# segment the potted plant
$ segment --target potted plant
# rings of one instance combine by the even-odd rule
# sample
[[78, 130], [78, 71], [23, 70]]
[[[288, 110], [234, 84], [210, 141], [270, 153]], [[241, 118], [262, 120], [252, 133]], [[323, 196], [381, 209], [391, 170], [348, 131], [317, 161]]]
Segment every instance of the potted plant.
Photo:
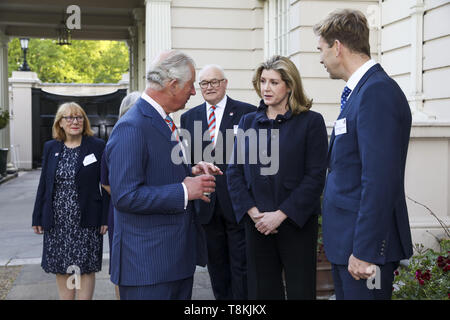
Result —
[[450, 300], [450, 231], [448, 226], [442, 221], [426, 206], [408, 197], [412, 201], [426, 208], [438, 221], [444, 232], [443, 237], [439, 238], [435, 237], [439, 244], [439, 252], [426, 248], [421, 244], [414, 244], [415, 253], [409, 261], [407, 266], [401, 266], [395, 273], [393, 299], [404, 300]]
[[320, 215], [318, 223], [319, 223], [318, 235], [317, 250], [317, 255], [316, 278], [316, 299], [321, 300], [328, 300], [334, 293], [334, 285], [331, 268], [331, 263], [327, 260], [324, 249], [322, 233], [322, 215]]
[[[6, 176], [7, 162], [7, 157], [8, 149], [6, 148], [0, 148], [0, 177], [2, 177]], [[4, 128], [8, 125], [10, 116], [8, 110], [3, 110], [5, 111], [0, 111], [0, 130]]]

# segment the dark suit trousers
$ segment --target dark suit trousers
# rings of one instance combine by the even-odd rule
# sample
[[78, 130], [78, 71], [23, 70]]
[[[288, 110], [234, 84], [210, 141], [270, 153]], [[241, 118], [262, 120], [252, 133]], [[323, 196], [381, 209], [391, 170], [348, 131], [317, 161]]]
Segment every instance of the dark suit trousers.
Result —
[[297, 300], [304, 299], [316, 299], [316, 255], [318, 224], [318, 219], [317, 215], [311, 217], [301, 229], [295, 223], [288, 219], [283, 222], [278, 229], [278, 233], [266, 236], [262, 234], [256, 229], [253, 221], [246, 215], [245, 220], [247, 243], [248, 287], [250, 300], [278, 300], [291, 299]]
[[348, 265], [332, 265], [332, 269], [336, 298], [338, 300], [390, 300], [392, 295], [392, 288], [394, 277], [394, 272], [397, 268], [399, 264], [398, 262], [391, 262], [379, 267], [380, 267], [380, 280], [378, 284], [374, 279], [372, 282], [371, 290], [367, 284], [367, 280], [355, 280], [348, 271]]
[[188, 278], [180, 280], [175, 281], [144, 286], [119, 286], [120, 296], [120, 300], [191, 300], [192, 295], [193, 281], [193, 276]]
[[208, 259], [207, 265], [213, 291], [214, 295], [217, 300], [233, 300], [231, 299], [243, 300], [247, 300], [247, 272], [245, 248], [245, 231], [243, 226], [238, 224], [234, 221], [229, 221], [224, 215], [217, 198], [213, 215], [209, 223], [203, 225], [205, 231], [207, 243]]

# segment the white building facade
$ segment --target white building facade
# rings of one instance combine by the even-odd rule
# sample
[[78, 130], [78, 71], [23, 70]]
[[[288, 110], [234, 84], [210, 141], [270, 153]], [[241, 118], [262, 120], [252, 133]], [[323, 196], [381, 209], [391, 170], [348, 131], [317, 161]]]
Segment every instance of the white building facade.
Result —
[[[370, 40], [372, 56], [401, 87], [408, 99], [413, 116], [413, 120], [406, 172], [406, 196], [427, 206], [446, 224], [450, 225], [450, 93], [450, 56], [447, 52], [450, 48], [450, 0], [340, 0], [148, 0], [120, 1], [92, 0], [80, 1], [82, 29], [78, 35], [74, 32], [74, 38], [87, 39], [111, 39], [127, 41], [130, 49], [130, 90], [143, 90], [145, 86], [145, 69], [160, 51], [171, 48], [184, 51], [193, 57], [197, 65], [197, 71], [207, 64], [214, 63], [222, 65], [229, 81], [228, 93], [231, 97], [258, 105], [259, 100], [251, 84], [253, 72], [258, 64], [273, 54], [289, 56], [298, 67], [308, 96], [313, 99], [313, 109], [324, 115], [330, 134], [334, 120], [338, 117], [340, 95], [345, 84], [341, 81], [329, 79], [328, 74], [320, 63], [316, 37], [312, 31], [313, 25], [338, 8], [352, 8], [361, 10], [368, 18], [371, 27]], [[10, 0], [0, 6], [0, 102], [7, 105], [8, 80], [5, 74], [6, 48], [9, 36], [52, 37], [48, 25], [36, 26], [31, 30], [18, 25], [17, 21], [39, 24], [38, 18], [22, 10], [31, 2], [24, 0]], [[437, 220], [422, 206], [407, 199], [414, 242], [436, 246], [434, 235], [442, 236], [443, 232]], [[41, 0], [39, 10], [44, 11], [48, 20], [71, 1]], [[203, 102], [199, 91], [188, 103], [187, 109]], [[5, 145], [9, 144], [10, 135], [0, 132], [0, 140]], [[18, 112], [16, 105], [9, 105], [13, 114]], [[174, 115], [176, 123], [182, 111]]]

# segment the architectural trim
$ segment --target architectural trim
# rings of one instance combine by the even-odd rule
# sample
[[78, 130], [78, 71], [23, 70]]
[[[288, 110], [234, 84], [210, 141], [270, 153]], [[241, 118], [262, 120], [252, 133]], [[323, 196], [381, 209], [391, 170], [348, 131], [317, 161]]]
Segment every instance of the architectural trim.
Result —
[[413, 121], [424, 121], [428, 119], [435, 119], [435, 117], [428, 115], [424, 112], [424, 99], [425, 97], [423, 91], [423, 45], [424, 33], [423, 26], [425, 6], [423, 0], [415, 0], [415, 4], [410, 8], [411, 26], [411, 81], [411, 85], [409, 101], [413, 117]]
[[147, 58], [145, 64], [145, 72], [148, 70], [153, 59], [162, 51], [171, 49], [172, 45], [171, 36], [171, 0], [146, 0], [145, 3], [146, 16], [145, 21], [145, 57]]

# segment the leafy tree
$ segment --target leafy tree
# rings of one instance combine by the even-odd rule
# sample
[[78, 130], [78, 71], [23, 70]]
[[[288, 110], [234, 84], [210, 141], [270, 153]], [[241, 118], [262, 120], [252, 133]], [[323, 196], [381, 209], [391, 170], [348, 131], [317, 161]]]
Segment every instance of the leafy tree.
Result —
[[[123, 42], [117, 41], [108, 41], [72, 40], [72, 45], [68, 46], [60, 46], [56, 44], [56, 40], [46, 39], [30, 39], [27, 54], [27, 60], [31, 70], [37, 73], [40, 80], [44, 82], [55, 83], [117, 83], [121, 78], [123, 73], [127, 72], [129, 68], [129, 58], [127, 45]], [[11, 76], [13, 70], [18, 70], [22, 64], [23, 56], [19, 39], [16, 38], [9, 42], [8, 55], [9, 76]]]

